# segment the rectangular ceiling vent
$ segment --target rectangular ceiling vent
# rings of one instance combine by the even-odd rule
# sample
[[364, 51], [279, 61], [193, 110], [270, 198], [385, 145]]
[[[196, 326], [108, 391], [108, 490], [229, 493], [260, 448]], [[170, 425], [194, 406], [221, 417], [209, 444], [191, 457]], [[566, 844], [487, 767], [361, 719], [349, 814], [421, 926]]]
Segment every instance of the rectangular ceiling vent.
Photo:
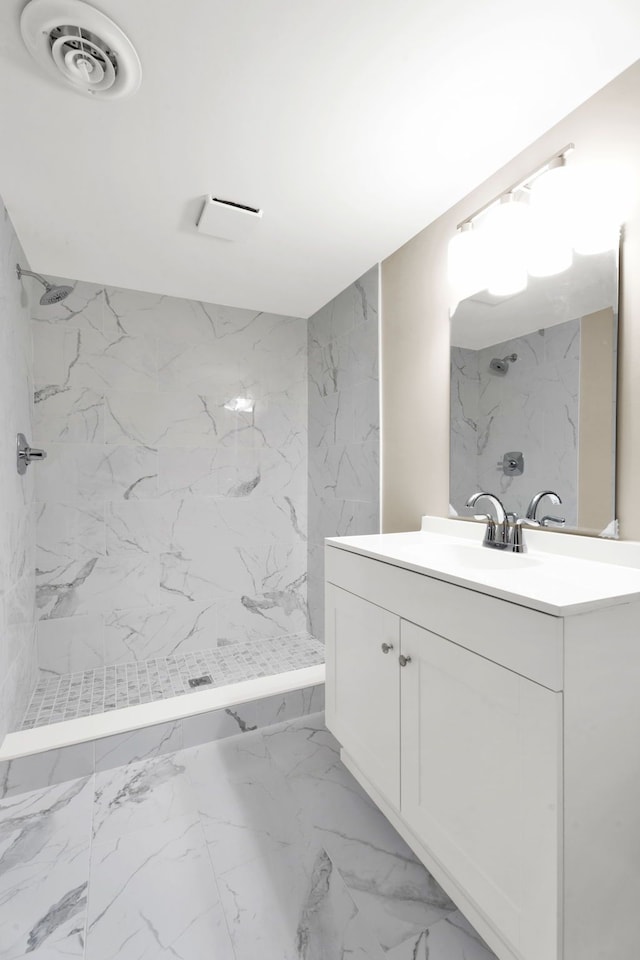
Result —
[[231, 201], [223, 200], [208, 195], [205, 199], [196, 226], [199, 231], [210, 236], [227, 240], [240, 240], [248, 236], [262, 219], [263, 211], [257, 208]]

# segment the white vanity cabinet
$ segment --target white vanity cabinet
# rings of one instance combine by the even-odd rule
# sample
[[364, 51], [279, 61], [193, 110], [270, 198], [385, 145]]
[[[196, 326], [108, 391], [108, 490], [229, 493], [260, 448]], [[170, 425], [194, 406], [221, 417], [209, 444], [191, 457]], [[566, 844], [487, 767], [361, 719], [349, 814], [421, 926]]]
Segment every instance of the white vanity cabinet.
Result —
[[402, 815], [409, 828], [428, 843], [429, 849], [501, 931], [529, 957], [553, 957], [557, 951], [558, 857], [561, 741], [560, 736], [562, 695], [546, 688], [426, 630], [402, 620], [401, 648], [411, 662], [401, 671], [401, 725]]
[[[571, 618], [556, 617], [332, 545], [326, 547], [326, 724], [340, 742], [345, 763], [502, 960], [627, 960], [640, 954], [640, 925], [630, 899], [640, 891], [640, 775], [628, 765], [640, 766], [640, 723], [635, 729], [630, 749], [616, 761], [610, 753], [622, 747], [610, 738], [622, 734], [620, 706], [615, 707], [616, 668], [601, 648], [608, 642], [612, 658], [640, 641], [638, 604], [615, 607]], [[640, 659], [636, 652], [628, 663], [640, 698]], [[598, 689], [598, 679], [607, 663], [606, 690]], [[631, 686], [624, 682], [618, 691], [623, 700]], [[629, 793], [611, 802], [611, 794], [623, 789]], [[640, 721], [637, 705], [627, 714]], [[629, 914], [620, 908], [620, 898], [628, 904]]]
[[329, 584], [326, 589], [326, 603], [331, 612], [333, 635], [349, 640], [333, 645], [334, 679], [332, 696], [333, 706], [332, 731], [347, 751], [358, 758], [362, 771], [394, 805], [400, 806], [400, 759], [398, 747], [400, 736], [400, 679], [398, 661], [400, 642], [400, 618], [360, 598]]

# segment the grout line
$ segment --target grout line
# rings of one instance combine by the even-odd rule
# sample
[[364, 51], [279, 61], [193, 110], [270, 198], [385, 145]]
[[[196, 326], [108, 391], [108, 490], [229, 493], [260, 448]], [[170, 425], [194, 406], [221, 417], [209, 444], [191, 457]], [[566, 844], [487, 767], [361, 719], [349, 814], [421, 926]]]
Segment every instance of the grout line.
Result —
[[88, 868], [87, 881], [86, 914], [85, 918], [83, 950], [80, 960], [84, 960], [87, 951], [89, 924], [90, 908], [91, 886], [92, 862], [94, 834], [94, 823], [96, 804], [96, 785], [95, 762], [95, 741], [93, 747], [93, 771], [91, 775], [91, 788], [92, 792], [91, 801], [91, 811], [89, 833]]

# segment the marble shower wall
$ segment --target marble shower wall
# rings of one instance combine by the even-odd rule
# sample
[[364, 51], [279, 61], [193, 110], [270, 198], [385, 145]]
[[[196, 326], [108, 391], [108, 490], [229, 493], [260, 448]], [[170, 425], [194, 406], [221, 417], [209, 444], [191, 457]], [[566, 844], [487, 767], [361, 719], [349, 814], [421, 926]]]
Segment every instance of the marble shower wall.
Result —
[[[464, 502], [476, 488], [495, 492], [504, 500], [506, 508], [522, 516], [532, 495], [545, 488], [556, 490], [563, 499], [561, 515], [566, 517], [568, 527], [577, 525], [578, 425], [579, 407], [580, 318], [476, 351], [452, 347], [451, 410], [451, 502], [458, 513], [467, 514]], [[523, 451], [526, 469], [522, 476], [506, 477], [496, 465], [507, 451]], [[504, 377], [490, 373], [489, 364], [493, 357], [503, 357], [515, 352], [518, 357]]]
[[[36, 478], [38, 646], [40, 668], [57, 674], [206, 648], [230, 641], [299, 633], [306, 629], [307, 344], [304, 320], [76, 282], [73, 294], [59, 305], [34, 311], [35, 387], [35, 438], [50, 454]], [[235, 397], [250, 397], [256, 402], [253, 414], [230, 412], [223, 404]]]
[[324, 537], [374, 533], [379, 532], [379, 390], [378, 367], [378, 269], [377, 265], [310, 318], [308, 331], [309, 393], [309, 485], [308, 489], [309, 531], [308, 572], [309, 630], [321, 640], [324, 635]]
[[26, 292], [31, 279], [21, 284], [16, 275], [16, 263], [29, 267], [6, 210], [0, 199], [0, 426], [1, 430], [0, 461], [0, 743], [7, 731], [14, 729], [21, 719], [36, 681], [34, 570], [34, 508], [33, 503], [34, 473], [40, 465], [33, 466], [22, 478], [16, 471], [16, 434], [23, 431], [30, 440], [32, 431], [32, 350], [29, 307]]
[[464, 515], [468, 512], [465, 508], [466, 499], [478, 488], [478, 449], [480, 441], [478, 436], [479, 412], [479, 393], [480, 389], [478, 351], [452, 345], [451, 351], [450, 476], [450, 504], [459, 515]]

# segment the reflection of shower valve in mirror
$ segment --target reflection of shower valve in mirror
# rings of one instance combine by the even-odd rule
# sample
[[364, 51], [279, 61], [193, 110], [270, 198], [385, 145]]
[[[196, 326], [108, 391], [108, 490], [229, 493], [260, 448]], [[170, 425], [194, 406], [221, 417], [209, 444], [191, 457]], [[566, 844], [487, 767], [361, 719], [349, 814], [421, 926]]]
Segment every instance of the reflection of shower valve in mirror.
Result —
[[521, 476], [524, 472], [524, 457], [522, 452], [515, 451], [511, 451], [504, 454], [503, 458], [497, 464], [498, 469], [502, 470], [503, 474], [507, 476]]

